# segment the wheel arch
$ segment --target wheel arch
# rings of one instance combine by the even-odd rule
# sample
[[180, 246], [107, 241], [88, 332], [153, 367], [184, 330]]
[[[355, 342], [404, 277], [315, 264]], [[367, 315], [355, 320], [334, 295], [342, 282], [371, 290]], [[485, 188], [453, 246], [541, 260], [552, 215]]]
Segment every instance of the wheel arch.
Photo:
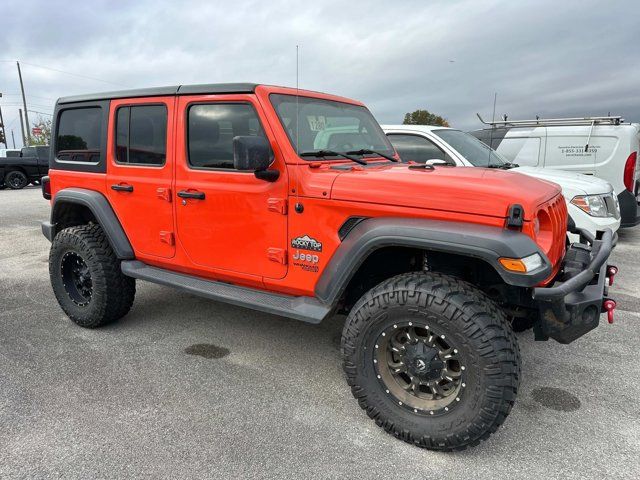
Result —
[[[416, 263], [416, 255], [436, 256], [440, 262], [461, 259], [493, 273], [501, 281], [509, 285], [520, 287], [533, 287], [551, 274], [552, 266], [548, 259], [531, 238], [520, 232], [490, 226], [444, 221], [387, 217], [365, 219], [350, 230], [323, 271], [315, 289], [316, 297], [326, 304], [334, 305], [345, 299], [345, 294], [366, 274], [372, 263], [380, 260], [379, 255], [386, 262], [399, 257], [399, 262], [392, 261], [386, 277], [412, 270], [422, 270], [424, 265]], [[498, 261], [499, 257], [521, 258], [538, 252], [543, 258], [544, 268], [529, 274], [517, 274], [508, 272], [501, 267]], [[405, 270], [399, 269], [403, 262]]]
[[43, 223], [42, 228], [44, 234], [51, 242], [59, 231], [69, 227], [90, 223], [95, 223], [100, 225], [117, 257], [122, 260], [130, 260], [135, 258], [133, 249], [123, 228], [105, 196], [99, 192], [80, 188], [68, 188], [58, 191], [52, 202], [50, 222]]

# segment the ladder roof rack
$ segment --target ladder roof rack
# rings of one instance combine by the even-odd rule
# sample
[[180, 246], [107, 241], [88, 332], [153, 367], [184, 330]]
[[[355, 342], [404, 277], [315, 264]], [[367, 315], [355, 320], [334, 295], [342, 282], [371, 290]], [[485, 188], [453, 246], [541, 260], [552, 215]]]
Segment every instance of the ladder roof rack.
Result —
[[604, 116], [582, 117], [554, 118], [539, 118], [527, 120], [508, 120], [506, 116], [503, 120], [497, 121], [486, 121], [477, 113], [478, 118], [482, 123], [493, 127], [524, 126], [553, 126], [576, 125], [619, 125], [625, 121], [621, 116]]

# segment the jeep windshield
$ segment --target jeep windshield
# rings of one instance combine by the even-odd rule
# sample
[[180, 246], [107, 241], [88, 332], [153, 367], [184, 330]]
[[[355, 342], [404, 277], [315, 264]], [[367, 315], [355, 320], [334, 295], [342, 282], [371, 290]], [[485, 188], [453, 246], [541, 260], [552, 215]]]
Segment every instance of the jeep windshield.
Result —
[[[270, 99], [294, 149], [305, 159], [336, 159], [345, 158], [345, 154], [375, 157], [384, 156], [392, 156], [396, 153], [379, 125], [370, 112], [365, 107], [341, 102], [293, 95], [271, 94]], [[333, 152], [337, 155], [320, 155]]]
[[515, 166], [507, 161], [504, 157], [472, 135], [459, 130], [449, 129], [439, 129], [432, 132], [439, 137], [452, 147], [462, 156], [476, 167], [505, 168], [509, 168]]

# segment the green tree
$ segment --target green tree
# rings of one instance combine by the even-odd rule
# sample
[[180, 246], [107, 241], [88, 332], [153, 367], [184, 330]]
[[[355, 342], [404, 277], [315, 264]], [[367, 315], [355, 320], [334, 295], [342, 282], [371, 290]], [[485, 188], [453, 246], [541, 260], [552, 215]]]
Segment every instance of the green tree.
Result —
[[37, 121], [32, 124], [33, 128], [39, 128], [42, 132], [36, 135], [31, 132], [31, 145], [50, 145], [51, 135], [52, 120], [50, 119], [45, 120], [40, 116]]
[[449, 127], [450, 125], [447, 120], [443, 117], [432, 113], [426, 110], [420, 110], [420, 109], [410, 113], [406, 113], [404, 119], [403, 124], [408, 125], [434, 125], [446, 127]]

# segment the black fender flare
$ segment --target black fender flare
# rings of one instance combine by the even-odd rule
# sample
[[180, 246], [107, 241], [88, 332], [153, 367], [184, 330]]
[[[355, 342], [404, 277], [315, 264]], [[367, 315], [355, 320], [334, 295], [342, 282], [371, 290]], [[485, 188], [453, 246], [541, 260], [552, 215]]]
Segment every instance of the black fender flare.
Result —
[[118, 258], [124, 260], [131, 260], [135, 258], [133, 249], [119, 221], [108, 200], [102, 193], [88, 189], [76, 188], [67, 188], [57, 192], [52, 202], [50, 222], [45, 222], [41, 225], [43, 233], [51, 242], [57, 233], [57, 225], [62, 206], [68, 204], [74, 204], [81, 205], [88, 208], [96, 219], [104, 231], [110, 244]]
[[[409, 247], [441, 252], [448, 252], [480, 259], [491, 265], [507, 284], [522, 287], [533, 287], [548, 277], [552, 271], [552, 264], [531, 238], [520, 232], [497, 227], [457, 222], [420, 219], [385, 217], [364, 219], [354, 227], [336, 250], [317, 283], [315, 289], [315, 296], [325, 304], [335, 304], [360, 266], [372, 252], [378, 249], [392, 246]], [[543, 261], [543, 266], [530, 273], [513, 273], [503, 269], [497, 260], [502, 257], [522, 258], [539, 252]]]

